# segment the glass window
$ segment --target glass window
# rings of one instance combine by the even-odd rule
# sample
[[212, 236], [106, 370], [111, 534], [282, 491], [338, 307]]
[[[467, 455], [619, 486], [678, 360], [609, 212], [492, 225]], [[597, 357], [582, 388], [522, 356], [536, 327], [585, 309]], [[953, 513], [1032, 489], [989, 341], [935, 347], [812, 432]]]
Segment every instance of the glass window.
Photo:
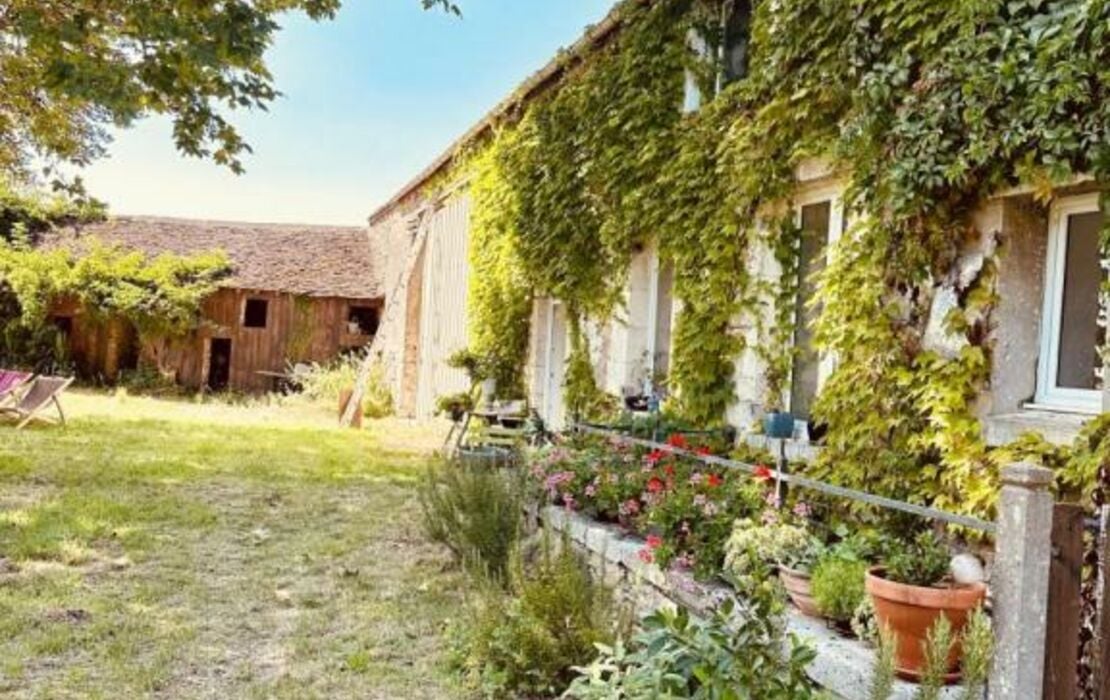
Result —
[[1098, 357], [1098, 348], [1103, 344], [1103, 333], [1098, 321], [1100, 288], [1103, 275], [1100, 263], [1099, 238], [1101, 214], [1097, 212], [1074, 214], [1068, 217], [1059, 330], [1059, 348], [1057, 360], [1057, 387], [1096, 390], [1102, 386], [1099, 379], [1101, 364]]
[[797, 350], [794, 359], [792, 371], [790, 410], [797, 418], [808, 418], [813, 401], [818, 391], [820, 379], [820, 358], [812, 345], [812, 324], [818, 312], [808, 304], [815, 292], [814, 276], [825, 266], [825, 250], [828, 245], [832, 218], [832, 201], [823, 201], [801, 206], [800, 223], [802, 231], [799, 253], [799, 283], [795, 311], [795, 346]]

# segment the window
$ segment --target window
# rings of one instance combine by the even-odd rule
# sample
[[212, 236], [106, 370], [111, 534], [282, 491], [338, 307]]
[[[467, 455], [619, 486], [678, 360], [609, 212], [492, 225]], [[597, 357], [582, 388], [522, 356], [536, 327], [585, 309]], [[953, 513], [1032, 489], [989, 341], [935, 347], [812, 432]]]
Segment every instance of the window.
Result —
[[1102, 268], [1099, 241], [1102, 218], [1096, 194], [1062, 200], [1051, 210], [1047, 258], [1041, 346], [1036, 402], [1046, 406], [1083, 411], [1100, 411], [1102, 402], [1102, 366], [1099, 354], [1106, 332], [1099, 322], [1099, 294], [1104, 275]]
[[348, 325], [350, 333], [356, 333], [361, 335], [372, 336], [376, 334], [379, 326], [380, 320], [379, 311], [377, 307], [361, 306], [350, 306], [348, 316]]
[[838, 187], [827, 187], [803, 193], [799, 198], [796, 220], [802, 231], [799, 252], [799, 283], [795, 309], [795, 327], [794, 344], [797, 350], [792, 364], [789, 409], [798, 419], [808, 419], [813, 402], [822, 383], [833, 370], [832, 357], [821, 357], [812, 346], [813, 324], [820, 311], [808, 305], [815, 292], [815, 276], [825, 267], [828, 247], [840, 237], [844, 228], [844, 214]]
[[726, 0], [724, 4], [722, 67], [724, 85], [743, 78], [747, 75], [750, 36], [751, 8], [750, 0]]
[[268, 301], [264, 299], [248, 298], [245, 304], [243, 326], [249, 328], [266, 328], [267, 324], [268, 308]]

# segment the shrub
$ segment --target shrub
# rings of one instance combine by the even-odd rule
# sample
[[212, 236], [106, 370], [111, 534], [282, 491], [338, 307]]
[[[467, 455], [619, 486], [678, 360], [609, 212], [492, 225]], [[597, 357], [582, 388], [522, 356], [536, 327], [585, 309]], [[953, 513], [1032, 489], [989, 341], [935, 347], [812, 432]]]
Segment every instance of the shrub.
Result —
[[520, 485], [511, 474], [460, 463], [431, 464], [418, 491], [426, 531], [430, 538], [447, 546], [458, 562], [471, 569], [476, 569], [497, 581], [505, 582], [511, 552], [518, 541], [523, 515], [523, 499]]
[[[336, 404], [342, 391], [355, 386], [361, 367], [362, 359], [354, 355], [336, 359], [328, 363], [313, 363], [306, 366], [298, 366], [294, 372], [296, 381], [302, 386], [304, 395], [310, 399], [325, 402], [330, 406]], [[379, 362], [375, 362], [370, 369], [363, 399], [363, 411], [365, 416], [372, 419], [388, 417], [394, 413], [394, 401], [386, 379], [383, 365]]]
[[815, 653], [792, 635], [788, 639], [782, 631], [779, 602], [768, 594], [751, 599], [750, 608], [733, 615], [736, 605], [729, 598], [705, 620], [692, 617], [683, 609], [657, 611], [642, 621], [642, 630], [633, 640], [633, 653], [628, 653], [622, 644], [600, 648], [601, 656], [591, 664], [578, 670], [579, 674], [564, 696], [581, 700], [608, 700], [614, 698], [759, 698], [769, 700], [795, 700], [818, 697], [817, 688], [804, 672]]
[[950, 568], [950, 555], [946, 544], [933, 531], [923, 531], [911, 542], [900, 540], [893, 540], [888, 546], [884, 557], [885, 577], [893, 581], [909, 585], [926, 587], [934, 585], [944, 579]]
[[803, 526], [777, 521], [761, 525], [749, 519], [737, 520], [726, 546], [726, 569], [732, 574], [739, 577], [750, 575], [757, 567], [766, 564], [774, 564], [805, 573], [810, 571], [825, 551], [823, 543]]
[[513, 558], [507, 592], [495, 586], [485, 586], [468, 607], [468, 613], [450, 629], [454, 662], [469, 684], [494, 697], [548, 696], [560, 693], [574, 676], [573, 667], [588, 662], [595, 654], [596, 644], [609, 644], [627, 627], [613, 600], [612, 592], [595, 579], [564, 538], [559, 547], [553, 547], [551, 539], [545, 532], [538, 556], [526, 565], [524, 556], [518, 548]]
[[835, 556], [829, 556], [822, 559], [812, 572], [812, 594], [819, 611], [826, 617], [839, 623], [849, 622], [865, 599], [865, 577], [867, 566], [863, 561]]

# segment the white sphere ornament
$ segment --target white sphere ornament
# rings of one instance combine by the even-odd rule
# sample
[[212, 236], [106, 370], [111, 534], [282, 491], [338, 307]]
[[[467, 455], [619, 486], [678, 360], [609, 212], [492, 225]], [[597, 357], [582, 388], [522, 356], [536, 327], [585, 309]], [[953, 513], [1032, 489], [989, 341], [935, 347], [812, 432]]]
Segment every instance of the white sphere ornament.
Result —
[[950, 568], [954, 581], [958, 584], [972, 584], [985, 581], [986, 577], [985, 570], [979, 558], [971, 554], [963, 553], [953, 557], [950, 563]]

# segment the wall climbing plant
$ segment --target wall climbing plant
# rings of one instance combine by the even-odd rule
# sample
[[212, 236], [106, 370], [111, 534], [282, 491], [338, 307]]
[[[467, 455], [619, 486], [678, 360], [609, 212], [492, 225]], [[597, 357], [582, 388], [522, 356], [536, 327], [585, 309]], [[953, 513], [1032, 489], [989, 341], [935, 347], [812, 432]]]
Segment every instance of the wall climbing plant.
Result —
[[[973, 404], [990, 375], [990, 314], [996, 292], [993, 248], [969, 274], [959, 269], [968, 252], [983, 248], [993, 232], [976, 230], [972, 215], [977, 204], [1004, 187], [1031, 182], [1042, 198], [1080, 172], [1104, 186], [1110, 173], [1110, 4], [1102, 0], [1016, 0], [1009, 3], [920, 0], [788, 0], [753, 2], [747, 76], [716, 93], [717, 65], [692, 59], [687, 32], [701, 26], [715, 58], [711, 25], [722, 4], [708, 0], [624, 2], [617, 38], [569, 60], [559, 83], [506, 118], [475, 160], [474, 220], [484, 245], [472, 252], [475, 343], [493, 348], [505, 332], [507, 356], [522, 364], [531, 296], [559, 297], [572, 311], [572, 326], [607, 317], [620, 303], [632, 249], [654, 239], [663, 258], [673, 261], [681, 310], [674, 330], [671, 378], [676, 407], [690, 420], [718, 424], [735, 399], [734, 368], [745, 341], [734, 329], [746, 319], [761, 327], [759, 353], [772, 361], [767, 384], [781, 398], [789, 369], [783, 357], [796, 281], [765, 285], [752, 274], [755, 245], [769, 247], [795, 281], [785, 220], [799, 163], [819, 157], [844, 177], [853, 224], [837, 244], [818, 282], [815, 343], [837, 360], [813, 410], [828, 426], [828, 445], [813, 474], [849, 485], [978, 514], [991, 513], [998, 461], [984, 443]], [[680, 115], [684, 71], [692, 67], [708, 100], [697, 112]], [[571, 352], [575, 378], [588, 366], [588, 343], [579, 329]]]

